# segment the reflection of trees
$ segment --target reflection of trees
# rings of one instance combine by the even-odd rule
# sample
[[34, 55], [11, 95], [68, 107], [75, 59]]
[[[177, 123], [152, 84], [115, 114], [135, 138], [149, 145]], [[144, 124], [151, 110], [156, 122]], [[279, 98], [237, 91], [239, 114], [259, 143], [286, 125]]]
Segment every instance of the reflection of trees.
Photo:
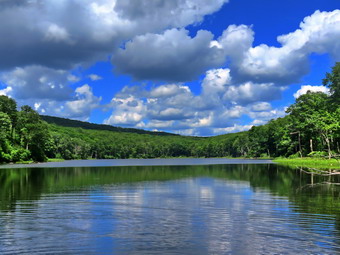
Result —
[[18, 170], [0, 170], [0, 210], [15, 210], [15, 205], [17, 200], [32, 200], [39, 199], [41, 194], [42, 188], [42, 184], [41, 180], [43, 179], [44, 171], [42, 171], [31, 169], [22, 169]]
[[17, 200], [35, 200], [40, 198], [41, 194], [56, 193], [87, 189], [91, 189], [96, 186], [125, 183], [134, 183], [146, 181], [163, 181], [197, 177], [206, 177], [230, 180], [248, 181], [253, 189], [268, 189], [272, 194], [287, 197], [293, 202], [306, 212], [339, 215], [340, 207], [340, 187], [332, 185], [317, 185], [318, 183], [329, 182], [340, 182], [338, 176], [314, 176], [311, 180], [311, 176], [299, 171], [276, 165], [212, 165], [208, 166], [151, 166], [117, 167], [85, 168], [23, 169], [0, 170], [0, 210], [15, 210], [15, 205]]

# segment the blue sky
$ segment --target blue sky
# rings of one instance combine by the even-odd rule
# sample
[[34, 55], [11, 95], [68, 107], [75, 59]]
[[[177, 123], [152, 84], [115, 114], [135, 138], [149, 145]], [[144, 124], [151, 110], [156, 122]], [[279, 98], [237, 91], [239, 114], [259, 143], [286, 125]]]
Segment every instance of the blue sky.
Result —
[[294, 102], [295, 98], [309, 90], [328, 92], [321, 84], [321, 80], [340, 57], [340, 13], [338, 0], [281, 1], [263, 0], [121, 0], [0, 0], [0, 56], [0, 94], [12, 97], [21, 105], [28, 104], [40, 113], [44, 114], [118, 126], [167, 131], [181, 134], [207, 136], [247, 130], [253, 125], [261, 125], [274, 118], [284, 116], [286, 107]]

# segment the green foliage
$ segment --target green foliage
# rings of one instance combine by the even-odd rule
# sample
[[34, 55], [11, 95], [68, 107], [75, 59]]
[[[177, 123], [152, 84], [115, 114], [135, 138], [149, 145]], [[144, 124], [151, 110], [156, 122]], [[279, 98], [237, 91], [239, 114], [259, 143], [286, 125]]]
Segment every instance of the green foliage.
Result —
[[323, 85], [329, 87], [331, 95], [331, 101], [338, 106], [339, 106], [340, 102], [340, 62], [337, 62], [333, 68], [331, 73], [326, 73], [326, 76], [324, 80], [323, 78]]
[[21, 111], [17, 111], [15, 101], [5, 96], [0, 96], [0, 162], [14, 162], [30, 160], [39, 161], [46, 161], [47, 141], [50, 141], [48, 125], [42, 121], [38, 113], [28, 106], [21, 107]]
[[118, 132], [130, 133], [143, 134], [147, 134], [165, 136], [180, 136], [175, 134], [163, 132], [148, 131], [140, 129], [128, 128], [116, 127], [109, 125], [101, 124], [97, 124], [86, 122], [81, 121], [62, 118], [50, 116], [41, 115], [42, 120], [43, 120], [51, 124], [55, 124], [59, 126], [70, 127], [80, 128], [94, 130], [102, 130]]
[[308, 155], [308, 157], [319, 158], [325, 157], [327, 156], [327, 152], [323, 151], [312, 151], [314, 152], [310, 152]]
[[11, 154], [11, 161], [16, 162], [20, 162], [27, 161], [31, 159], [31, 152], [28, 150], [18, 147], [20, 148], [16, 148], [12, 149]]
[[4, 112], [0, 112], [0, 142], [3, 142], [8, 139], [10, 135], [11, 125], [11, 120], [8, 114]]
[[276, 162], [282, 165], [284, 165], [294, 167], [301, 167], [305, 168], [306, 167], [320, 169], [328, 169], [326, 170], [332, 169], [332, 170], [336, 169], [340, 169], [340, 162], [335, 159], [331, 159], [331, 160], [323, 158], [299, 158], [301, 157], [291, 158], [292, 157], [288, 158], [290, 159], [284, 158], [275, 159], [274, 162]]
[[17, 115], [17, 106], [16, 101], [6, 96], [2, 95], [1, 97], [0, 95], [0, 112], [8, 114], [9, 117], [11, 121], [12, 126], [15, 127], [16, 123]]

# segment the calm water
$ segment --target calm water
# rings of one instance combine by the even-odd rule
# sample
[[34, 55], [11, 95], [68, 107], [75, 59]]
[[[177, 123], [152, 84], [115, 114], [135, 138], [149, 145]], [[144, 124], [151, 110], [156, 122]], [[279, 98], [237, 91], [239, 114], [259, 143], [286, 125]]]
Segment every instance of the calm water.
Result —
[[104, 167], [0, 169], [0, 254], [336, 254], [340, 253], [340, 186], [321, 184], [325, 181], [340, 182], [340, 180], [314, 178], [311, 186], [311, 176], [272, 164], [231, 164], [229, 165], [179, 166]]

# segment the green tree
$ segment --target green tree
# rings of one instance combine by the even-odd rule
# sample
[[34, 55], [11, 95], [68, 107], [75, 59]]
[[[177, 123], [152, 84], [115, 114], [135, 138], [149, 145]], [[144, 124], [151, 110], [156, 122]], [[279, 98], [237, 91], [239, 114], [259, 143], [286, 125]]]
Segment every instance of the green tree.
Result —
[[3, 112], [0, 111], [0, 142], [3, 141], [7, 140], [10, 136], [11, 124], [11, 120], [7, 113]]
[[326, 73], [326, 77], [323, 80], [323, 85], [329, 87], [331, 95], [331, 101], [336, 104], [337, 107], [339, 107], [340, 103], [340, 62], [336, 62], [336, 63], [332, 68], [332, 72], [330, 73]]
[[10, 119], [11, 123], [10, 125], [10, 129], [11, 137], [13, 136], [14, 129], [16, 125], [17, 121], [17, 106], [16, 101], [6, 96], [2, 95], [1, 97], [0, 95], [0, 112], [6, 113]]
[[291, 125], [291, 129], [292, 133], [298, 133], [300, 146], [298, 147], [303, 147], [302, 150], [312, 152], [308, 148], [308, 141], [315, 141], [320, 140], [328, 147], [326, 147], [329, 157], [331, 157], [332, 144], [331, 143], [339, 127], [338, 118], [331, 109], [328, 104], [328, 96], [321, 92], [309, 92], [297, 98], [296, 102], [287, 109], [287, 112], [290, 113]]
[[0, 113], [0, 162], [3, 161], [10, 161], [11, 159], [11, 147], [9, 142], [11, 123], [11, 121], [7, 113], [1, 112]]
[[26, 105], [21, 107], [21, 111], [18, 114], [18, 131], [20, 138], [20, 142], [23, 147], [31, 152], [32, 159], [38, 161], [45, 161], [46, 159], [45, 150], [46, 144], [49, 139], [49, 135], [48, 128], [47, 124], [41, 120], [39, 114], [35, 111], [29, 106]]

